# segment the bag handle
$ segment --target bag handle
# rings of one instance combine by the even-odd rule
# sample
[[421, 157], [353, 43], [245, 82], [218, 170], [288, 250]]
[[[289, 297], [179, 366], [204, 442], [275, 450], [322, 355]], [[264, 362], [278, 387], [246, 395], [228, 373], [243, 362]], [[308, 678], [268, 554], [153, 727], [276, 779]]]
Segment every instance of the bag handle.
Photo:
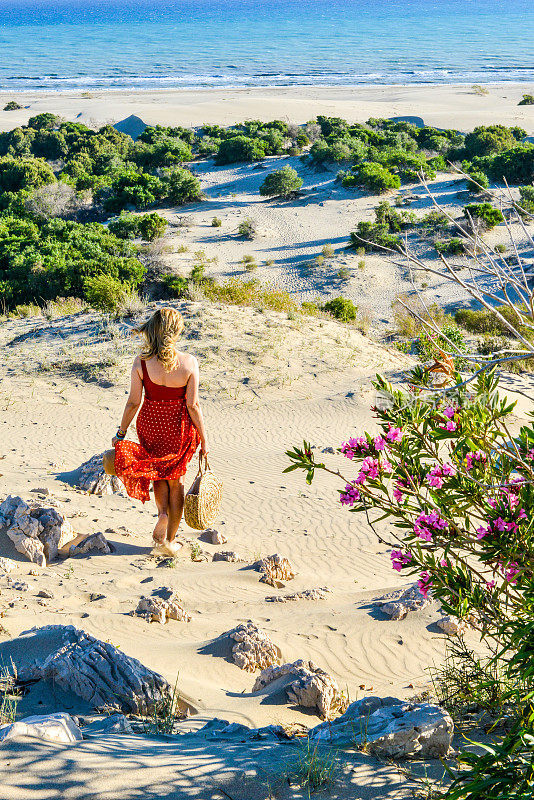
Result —
[[207, 456], [200, 451], [199, 454], [199, 465], [197, 475], [201, 476], [205, 473], [212, 470], [211, 469]]

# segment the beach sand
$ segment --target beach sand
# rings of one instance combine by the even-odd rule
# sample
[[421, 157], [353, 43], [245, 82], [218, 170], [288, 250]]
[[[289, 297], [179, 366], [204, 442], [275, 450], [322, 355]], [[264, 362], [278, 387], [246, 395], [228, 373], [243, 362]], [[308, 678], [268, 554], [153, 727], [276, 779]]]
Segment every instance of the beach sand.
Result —
[[319, 115], [340, 116], [354, 122], [363, 122], [372, 117], [418, 116], [427, 124], [444, 128], [453, 127], [466, 132], [477, 125], [495, 123], [524, 126], [529, 134], [534, 134], [534, 118], [531, 106], [517, 106], [523, 93], [532, 92], [530, 84], [487, 85], [487, 95], [478, 95], [471, 86], [435, 85], [385, 86], [261, 88], [185, 90], [136, 90], [76, 92], [0, 93], [0, 107], [15, 96], [24, 108], [18, 111], [0, 113], [0, 131], [25, 123], [30, 116], [46, 111], [53, 112], [71, 120], [93, 125], [117, 122], [133, 114], [150, 124], [197, 126], [207, 123], [229, 125], [248, 119], [270, 120], [277, 118], [303, 123]]

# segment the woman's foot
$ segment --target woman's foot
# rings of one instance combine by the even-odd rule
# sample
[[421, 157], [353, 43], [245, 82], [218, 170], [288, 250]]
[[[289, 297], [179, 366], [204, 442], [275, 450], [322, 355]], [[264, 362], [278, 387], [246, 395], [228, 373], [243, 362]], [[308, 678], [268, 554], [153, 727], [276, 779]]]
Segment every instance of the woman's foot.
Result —
[[163, 544], [165, 540], [168, 521], [168, 515], [164, 513], [158, 515], [158, 520], [154, 529], [152, 537], [153, 538], [154, 546], [156, 547]]
[[176, 556], [179, 553], [183, 546], [182, 543], [175, 540], [169, 541], [167, 538], [161, 545], [162, 550], [167, 554], [172, 557]]

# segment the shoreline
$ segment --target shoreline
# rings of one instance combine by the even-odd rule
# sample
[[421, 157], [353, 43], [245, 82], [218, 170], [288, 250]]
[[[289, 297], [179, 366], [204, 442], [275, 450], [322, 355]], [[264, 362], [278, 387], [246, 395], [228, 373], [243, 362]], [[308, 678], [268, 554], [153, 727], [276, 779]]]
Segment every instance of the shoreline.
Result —
[[197, 126], [205, 123], [230, 125], [252, 118], [267, 120], [281, 117], [296, 123], [303, 123], [319, 115], [340, 116], [352, 122], [364, 122], [370, 117], [420, 116], [429, 125], [470, 130], [477, 125], [498, 123], [523, 126], [531, 136], [534, 132], [534, 117], [531, 106], [518, 106], [518, 102], [533, 83], [485, 84], [486, 94], [477, 94], [469, 84], [360, 84], [352, 86], [309, 86], [173, 89], [126, 89], [10, 91], [0, 92], [0, 108], [8, 101], [18, 96], [27, 107], [11, 112], [0, 112], [0, 130], [8, 130], [27, 123], [29, 117], [45, 111], [51, 111], [73, 121], [92, 125], [113, 124], [131, 115], [139, 116], [146, 124]]

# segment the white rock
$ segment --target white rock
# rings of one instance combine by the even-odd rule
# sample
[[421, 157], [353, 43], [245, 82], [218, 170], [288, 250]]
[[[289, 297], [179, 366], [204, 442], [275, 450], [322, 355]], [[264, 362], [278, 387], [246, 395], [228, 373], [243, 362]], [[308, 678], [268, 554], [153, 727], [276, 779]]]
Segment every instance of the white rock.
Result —
[[136, 609], [133, 615], [142, 617], [149, 622], [157, 622], [164, 624], [170, 620], [190, 622], [192, 617], [182, 608], [177, 597], [172, 593], [168, 599], [163, 599], [157, 596], [147, 597], [142, 597], [139, 601]]
[[46, 566], [46, 560], [43, 545], [39, 540], [26, 535], [22, 532], [17, 532], [10, 528], [6, 533], [13, 543], [16, 550], [27, 558], [32, 562], [42, 566]]
[[93, 551], [99, 551], [108, 554], [112, 552], [112, 548], [111, 547], [102, 533], [96, 533], [91, 535], [90, 535], [77, 544], [73, 545], [69, 548], [69, 556], [71, 557], [87, 553]]
[[220, 532], [214, 529], [205, 529], [204, 534], [211, 543], [215, 545], [219, 545], [227, 543], [227, 538]]
[[10, 724], [0, 726], [0, 742], [22, 736], [28, 736], [51, 742], [64, 743], [72, 743], [82, 740], [82, 735], [79, 728], [69, 714], [62, 712], [40, 716], [31, 716]]
[[258, 561], [253, 565], [254, 569], [262, 573], [260, 580], [276, 588], [283, 584], [283, 582], [293, 579], [296, 573], [288, 559], [276, 553]]
[[421, 610], [432, 604], [432, 597], [423, 598], [416, 583], [411, 586], [394, 592], [378, 601], [381, 606], [381, 610], [390, 616], [394, 620], [404, 619], [410, 612]]
[[249, 620], [247, 623], [242, 623], [228, 633], [229, 638], [236, 642], [232, 649], [234, 663], [245, 671], [253, 672], [258, 669], [264, 669], [270, 665], [279, 663], [281, 655], [279, 648], [274, 644], [266, 633]]
[[468, 615], [467, 617], [460, 619], [448, 615], [439, 619], [437, 622], [438, 627], [450, 636], [460, 636], [464, 635], [466, 631], [474, 622], [472, 615]]
[[392, 698], [367, 697], [351, 704], [342, 716], [313, 728], [309, 731], [309, 736], [312, 741], [325, 741], [337, 746], [353, 745], [357, 747], [365, 744], [366, 750], [377, 757], [398, 759], [415, 758], [438, 758], [446, 756], [450, 747], [454, 728], [452, 719], [446, 711], [438, 706], [429, 704], [415, 704]]
[[343, 700], [336, 682], [333, 677], [310, 661], [299, 660], [277, 666], [271, 666], [263, 670], [256, 680], [252, 692], [260, 691], [273, 682], [288, 675], [295, 676], [296, 680], [286, 687], [286, 693], [289, 701], [303, 707], [316, 709], [322, 719], [327, 719], [342, 706]]
[[283, 595], [268, 596], [264, 599], [268, 602], [290, 602], [302, 600], [309, 600], [313, 601], [325, 599], [327, 595], [331, 590], [326, 587], [319, 587], [317, 588], [303, 590], [295, 593]]
[[95, 455], [81, 465], [78, 471], [77, 482], [77, 487], [89, 493], [94, 494], [99, 496], [117, 493], [124, 494], [124, 490], [119, 478], [105, 474], [103, 463], [103, 453]]
[[12, 572], [15, 568], [17, 562], [13, 560], [8, 558], [0, 557], [0, 572], [7, 574]]
[[60, 503], [53, 501], [44, 505], [38, 501], [34, 501], [29, 505], [19, 497], [9, 496], [0, 506], [0, 523], [14, 544], [17, 551], [26, 556], [29, 560], [42, 566], [57, 557], [59, 549], [73, 537], [73, 531], [72, 526], [61, 509]]
[[169, 700], [172, 693], [171, 687], [164, 678], [110, 643], [99, 640], [89, 634], [70, 625], [50, 625], [40, 628], [35, 628], [10, 641], [10, 653], [24, 652], [24, 658], [13, 658], [19, 680], [43, 679], [77, 695], [95, 707], [110, 707], [130, 713], [150, 714], [157, 703]]
[[213, 554], [213, 561], [241, 562], [245, 561], [241, 556], [234, 551], [220, 551]]

